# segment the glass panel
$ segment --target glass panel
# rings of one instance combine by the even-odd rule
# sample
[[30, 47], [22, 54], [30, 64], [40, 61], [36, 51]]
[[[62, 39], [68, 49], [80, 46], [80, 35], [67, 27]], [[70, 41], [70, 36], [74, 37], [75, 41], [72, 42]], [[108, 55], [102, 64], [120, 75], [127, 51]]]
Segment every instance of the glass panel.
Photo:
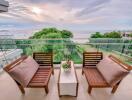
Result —
[[[77, 64], [82, 64], [83, 59], [82, 55], [84, 51], [99, 51], [103, 52], [104, 55], [107, 55], [112, 54], [116, 56], [122, 60], [129, 64], [132, 64], [132, 41], [131, 39], [127, 40], [123, 39], [102, 39], [104, 38], [98, 39], [87, 39], [89, 38], [83, 39], [64, 39], [60, 38], [60, 39], [21, 39], [5, 39], [7, 40], [1, 39], [0, 42], [1, 57], [0, 60], [1, 66], [12, 61], [13, 57], [16, 59], [17, 58], [22, 54], [25, 55], [32, 55], [33, 52], [53, 52], [54, 58], [54, 63], [59, 63], [63, 60], [71, 59], [72, 60]], [[79, 41], [81, 42], [76, 42]]]

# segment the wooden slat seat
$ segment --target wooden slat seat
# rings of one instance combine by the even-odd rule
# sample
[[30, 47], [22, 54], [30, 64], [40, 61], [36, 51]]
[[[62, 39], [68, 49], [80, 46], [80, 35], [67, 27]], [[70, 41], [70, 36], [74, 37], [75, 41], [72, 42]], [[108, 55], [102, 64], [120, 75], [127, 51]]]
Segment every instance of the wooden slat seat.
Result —
[[97, 87], [101, 86], [99, 87], [108, 87], [108, 84], [102, 76], [101, 73], [96, 69], [98, 68], [83, 68], [84, 74], [85, 72], [86, 78], [87, 80], [89, 85], [92, 86]]
[[29, 81], [28, 87], [42, 87], [47, 85], [50, 77], [52, 73], [52, 69], [50, 68], [39, 68], [38, 70], [30, 82]]

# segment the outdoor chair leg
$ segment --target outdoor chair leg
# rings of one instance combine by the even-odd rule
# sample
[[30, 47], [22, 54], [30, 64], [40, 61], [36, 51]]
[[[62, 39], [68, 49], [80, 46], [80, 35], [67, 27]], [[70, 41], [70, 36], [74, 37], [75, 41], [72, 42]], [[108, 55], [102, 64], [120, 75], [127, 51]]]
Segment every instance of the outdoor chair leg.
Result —
[[54, 69], [52, 69], [52, 75], [54, 75]]
[[82, 69], [82, 74], [83, 76], [84, 72]]
[[91, 94], [92, 88], [93, 87], [89, 86], [88, 91], [89, 94]]
[[116, 84], [113, 88], [111, 92], [111, 93], [115, 93], [120, 83], [120, 82]]
[[45, 91], [47, 95], [49, 91], [48, 86], [43, 87], [45, 88]]
[[24, 90], [23, 86], [16, 81], [15, 81], [18, 87], [22, 93], [23, 94], [25, 94], [25, 90]]
[[19, 88], [23, 95], [24, 93], [25, 95], [25, 91], [23, 87], [24, 86], [18, 85]]

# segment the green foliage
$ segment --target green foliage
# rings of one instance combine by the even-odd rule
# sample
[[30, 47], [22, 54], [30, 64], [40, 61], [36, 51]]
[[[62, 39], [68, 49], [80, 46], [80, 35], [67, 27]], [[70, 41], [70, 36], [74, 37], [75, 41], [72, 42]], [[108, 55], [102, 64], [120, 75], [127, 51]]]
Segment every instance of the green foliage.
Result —
[[114, 32], [106, 33], [104, 34], [104, 38], [122, 38], [121, 34], [119, 33], [121, 32], [117, 32], [113, 31]]
[[101, 32], [96, 32], [96, 33], [91, 35], [91, 38], [122, 38], [121, 34], [119, 33], [121, 32], [117, 32], [114, 31], [112, 32], [107, 33], [103, 34], [99, 33]]
[[62, 38], [72, 38], [73, 36], [73, 35], [70, 31], [64, 30], [61, 31]]
[[79, 46], [76, 46], [77, 51], [82, 54], [85, 50], [85, 49]]
[[62, 68], [65, 69], [67, 69], [71, 67], [72, 66], [68, 63], [66, 62], [62, 64]]
[[42, 31], [37, 32], [31, 37], [29, 38], [32, 39], [38, 39], [51, 38], [72, 38], [73, 36], [73, 35], [70, 31], [66, 30], [62, 30], [62, 31], [55, 28], [45, 28], [41, 30]]
[[130, 32], [129, 37], [132, 37], [132, 33], [131, 34]]
[[61, 34], [55, 33], [49, 33], [42, 38], [61, 38]]
[[103, 36], [100, 32], [96, 32], [96, 33], [91, 35], [91, 38], [103, 38]]
[[30, 48], [26, 48], [25, 51], [26, 55], [32, 55], [32, 49]]
[[[35, 33], [31, 38], [30, 36], [30, 39], [46, 39], [48, 40], [44, 40], [42, 44], [42, 41], [39, 42], [38, 40], [37, 40], [35, 44], [34, 42], [35, 45], [32, 46], [32, 50], [31, 48], [27, 48], [26, 50], [26, 54], [27, 54], [31, 55], [33, 51], [34, 52], [53, 52], [54, 54], [54, 62], [58, 62], [57, 63], [63, 60], [66, 60], [67, 57], [65, 57], [64, 50], [68, 50], [69, 53], [70, 51], [70, 54], [69, 55], [74, 57], [72, 57], [67, 56], [70, 58], [68, 59], [73, 58], [74, 61], [79, 61], [75, 59], [78, 59], [78, 55], [77, 51], [73, 54], [71, 55], [73, 49], [76, 49], [76, 45], [75, 44], [71, 46], [68, 44], [73, 44], [73, 42], [69, 39], [68, 38], [72, 38], [73, 36], [73, 35], [70, 31], [66, 30], [59, 30], [55, 28], [45, 28], [41, 30], [40, 31]], [[67, 38], [66, 40], [63, 40], [63, 38]], [[38, 46], [37, 43], [38, 43], [40, 44]], [[80, 61], [80, 58], [79, 59]]]

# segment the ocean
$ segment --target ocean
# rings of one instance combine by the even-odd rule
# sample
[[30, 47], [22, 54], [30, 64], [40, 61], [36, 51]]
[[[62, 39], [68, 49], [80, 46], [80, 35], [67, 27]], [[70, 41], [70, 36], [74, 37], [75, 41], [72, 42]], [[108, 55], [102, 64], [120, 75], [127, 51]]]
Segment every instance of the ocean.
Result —
[[[12, 29], [8, 30], [0, 30], [0, 38], [5, 38], [20, 39], [27, 39], [31, 36], [36, 32], [40, 30], [41, 29]], [[106, 30], [104, 31], [70, 31], [72, 32], [74, 37], [72, 38], [75, 39], [85, 39], [88, 38], [86, 39], [90, 38], [91, 34], [95, 33], [96, 32], [107, 33], [105, 32], [110, 32], [113, 30]]]
[[[27, 39], [31, 36], [36, 32], [40, 30], [30, 29], [22, 29], [24, 30], [20, 29], [18, 30], [0, 30], [0, 37], [3, 38], [1, 37], [6, 38], [19, 39]], [[89, 38], [91, 33], [87, 32], [72, 32], [74, 37], [73, 36], [74, 39], [81, 38]]]

